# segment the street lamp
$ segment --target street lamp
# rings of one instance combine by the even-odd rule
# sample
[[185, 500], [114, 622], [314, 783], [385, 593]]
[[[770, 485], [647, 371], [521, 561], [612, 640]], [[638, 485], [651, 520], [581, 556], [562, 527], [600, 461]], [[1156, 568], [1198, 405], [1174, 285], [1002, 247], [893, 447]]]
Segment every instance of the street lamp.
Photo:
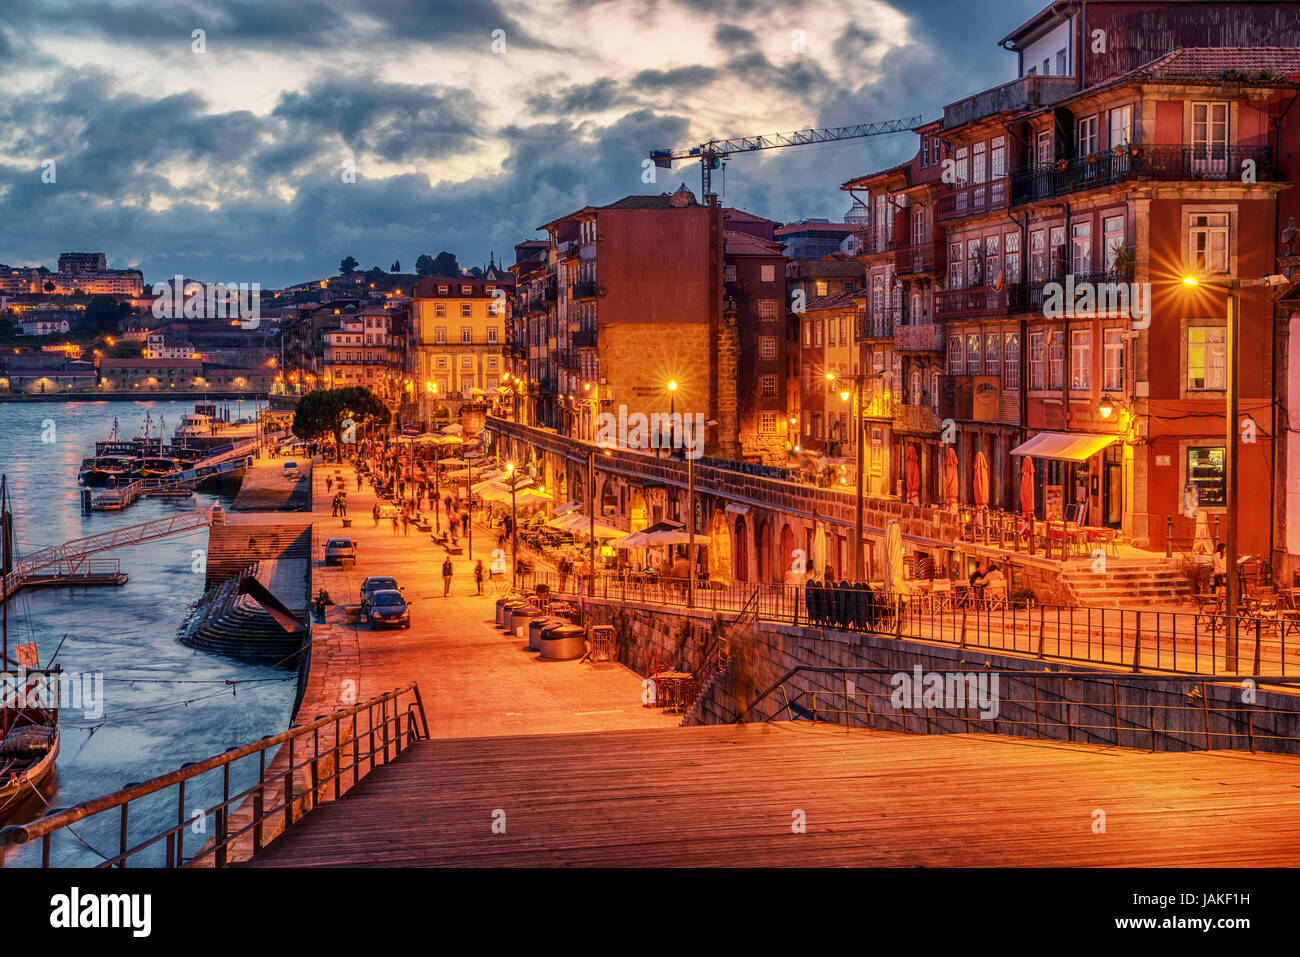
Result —
[[674, 434], [674, 422], [673, 417], [675, 414], [675, 393], [677, 388], [677, 384], [675, 380], [670, 380], [667, 385], [670, 395], [670, 410], [669, 425], [670, 429], [669, 446], [669, 456], [671, 457], [673, 448], [675, 447]]
[[[837, 378], [849, 379], [854, 382], [856, 389], [856, 408], [852, 410], [851, 416], [854, 420], [853, 431], [856, 453], [855, 541], [854, 558], [855, 578], [859, 581], [864, 581], [864, 547], [863, 543], [864, 523], [864, 444], [862, 440], [863, 384], [866, 376], [861, 373], [853, 373], [841, 376], [828, 372], [824, 376], [833, 383]], [[840, 393], [843, 400], [848, 402], [850, 393], [846, 390]]]
[[1238, 480], [1238, 465], [1240, 362], [1238, 343], [1240, 331], [1240, 289], [1245, 286], [1275, 286], [1287, 281], [1285, 277], [1272, 275], [1253, 280], [1242, 280], [1236, 277], [1227, 277], [1221, 280], [1210, 280], [1192, 275], [1184, 275], [1181, 282], [1188, 287], [1204, 286], [1224, 290], [1228, 295], [1225, 343], [1227, 371], [1225, 437], [1225, 478], [1226, 526], [1224, 543], [1226, 547], [1225, 564], [1227, 582], [1225, 668], [1237, 668], [1237, 616], [1240, 597], [1240, 581], [1238, 569], [1238, 521], [1236, 491]]
[[[693, 607], [696, 582], [695, 510], [694, 465], [694, 456], [687, 456], [688, 500], [688, 514], [687, 518], [688, 528], [688, 574], [687, 607]], [[718, 425], [716, 420], [710, 419], [705, 422], [706, 428]]]

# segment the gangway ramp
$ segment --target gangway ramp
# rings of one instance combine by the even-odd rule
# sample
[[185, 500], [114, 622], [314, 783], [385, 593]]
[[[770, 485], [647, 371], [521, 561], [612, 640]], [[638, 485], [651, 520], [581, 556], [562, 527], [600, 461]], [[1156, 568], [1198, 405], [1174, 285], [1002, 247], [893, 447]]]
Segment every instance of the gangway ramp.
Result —
[[[917, 735], [790, 722], [564, 734], [417, 741], [338, 800], [315, 808], [245, 866], [1113, 866], [1293, 866], [1300, 829], [1300, 758], [1232, 752], [1153, 753], [985, 734]], [[1105, 812], [1105, 833], [1093, 830], [1096, 810]]]

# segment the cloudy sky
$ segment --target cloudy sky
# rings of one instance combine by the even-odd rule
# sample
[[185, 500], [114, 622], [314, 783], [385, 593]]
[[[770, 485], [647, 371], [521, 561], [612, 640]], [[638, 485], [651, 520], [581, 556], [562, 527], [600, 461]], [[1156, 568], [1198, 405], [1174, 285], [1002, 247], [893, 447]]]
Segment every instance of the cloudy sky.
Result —
[[[174, 274], [276, 287], [330, 273], [347, 254], [369, 265], [413, 267], [416, 255], [451, 249], [465, 266], [511, 257], [514, 242], [537, 237], [535, 227], [581, 205], [688, 185], [699, 194], [699, 166], [680, 165], [651, 184], [641, 182], [646, 152], [722, 137], [939, 114], [943, 104], [1012, 78], [1016, 59], [995, 41], [1044, 5], [1044, 0], [304, 0], [4, 0], [0, 44], [0, 263], [54, 265], [60, 251], [105, 251], [113, 267], [136, 266], [154, 283]], [[840, 218], [849, 204], [837, 186], [851, 176], [900, 161], [915, 151], [915, 135], [900, 135], [736, 156], [715, 184], [728, 203], [774, 219]]]

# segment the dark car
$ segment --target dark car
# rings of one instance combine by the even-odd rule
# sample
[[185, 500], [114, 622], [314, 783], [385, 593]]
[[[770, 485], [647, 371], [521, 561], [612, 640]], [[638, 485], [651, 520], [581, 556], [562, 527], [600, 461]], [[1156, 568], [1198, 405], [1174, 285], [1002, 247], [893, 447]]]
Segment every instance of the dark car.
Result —
[[372, 628], [388, 626], [410, 628], [409, 610], [400, 591], [389, 589], [380, 589], [372, 594], [366, 612], [367, 621]]
[[363, 609], [368, 608], [372, 595], [378, 590], [393, 590], [398, 591], [402, 590], [394, 578], [386, 576], [372, 576], [366, 578], [360, 587], [360, 602]]

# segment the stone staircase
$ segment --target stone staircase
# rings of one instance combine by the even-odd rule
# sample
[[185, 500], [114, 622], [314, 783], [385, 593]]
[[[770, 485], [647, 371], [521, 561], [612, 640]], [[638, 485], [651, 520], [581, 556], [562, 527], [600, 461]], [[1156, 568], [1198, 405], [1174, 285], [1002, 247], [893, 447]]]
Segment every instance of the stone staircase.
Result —
[[1162, 605], [1183, 605], [1190, 600], [1191, 590], [1190, 585], [1179, 563], [1159, 558], [1150, 560], [1124, 561], [1112, 559], [1104, 573], [1093, 572], [1090, 563], [1062, 570], [1061, 580], [1071, 594], [1075, 604], [1097, 607], [1120, 607]]
[[[207, 593], [181, 627], [178, 637], [182, 644], [205, 651], [252, 663], [294, 668], [298, 665], [297, 657], [308, 641], [307, 625], [288, 633], [250, 596], [237, 593], [241, 578], [251, 576], [269, 588], [281, 575], [282, 563], [271, 560], [246, 566]], [[288, 602], [291, 608], [303, 602]], [[298, 563], [291, 562], [284, 567], [291, 568]]]
[[[293, 558], [306, 560], [309, 567], [311, 559], [311, 525], [240, 524], [236, 525], [215, 525], [210, 528], [207, 557], [205, 588], [210, 589], [240, 573], [253, 562]], [[297, 602], [289, 601], [290, 607], [296, 607]], [[283, 601], [287, 596], [276, 594]]]

